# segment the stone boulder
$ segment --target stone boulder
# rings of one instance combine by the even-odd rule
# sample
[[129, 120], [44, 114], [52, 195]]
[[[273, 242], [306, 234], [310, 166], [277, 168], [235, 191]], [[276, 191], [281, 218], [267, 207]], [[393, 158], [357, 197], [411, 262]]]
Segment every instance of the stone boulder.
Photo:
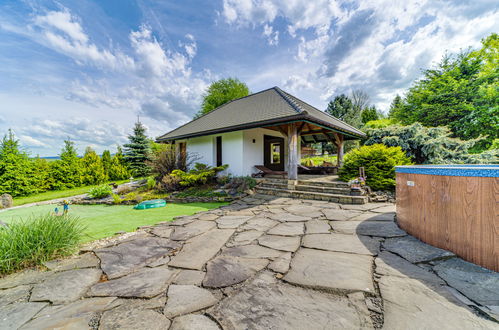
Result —
[[5, 208], [9, 208], [13, 206], [13, 199], [11, 195], [6, 193], [5, 193], [0, 196], [0, 209]]

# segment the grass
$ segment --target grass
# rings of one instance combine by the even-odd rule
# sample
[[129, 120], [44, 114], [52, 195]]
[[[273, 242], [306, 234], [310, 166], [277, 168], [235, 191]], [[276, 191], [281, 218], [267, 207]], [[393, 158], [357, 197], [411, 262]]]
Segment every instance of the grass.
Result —
[[71, 215], [65, 216], [54, 216], [49, 213], [45, 213], [11, 223], [8, 228], [0, 228], [0, 273], [9, 273], [27, 267], [38, 265], [45, 261], [61, 256], [71, 255], [76, 250], [78, 245], [81, 240], [84, 230], [84, 226], [78, 218]]
[[305, 166], [321, 166], [324, 162], [328, 162], [333, 164], [333, 166], [336, 165], [337, 161], [337, 157], [335, 156], [329, 155], [326, 155], [322, 156], [317, 156], [302, 158], [301, 160], [301, 164]]
[[[167, 204], [167, 207], [142, 210], [134, 210], [132, 206], [118, 205], [111, 206], [103, 205], [71, 205], [69, 214], [78, 217], [86, 228], [81, 242], [86, 242], [111, 236], [120, 231], [124, 231], [128, 232], [133, 231], [139, 226], [150, 225], [165, 221], [171, 221], [174, 217], [184, 215], [190, 215], [199, 212], [219, 207], [227, 203], [196, 203], [174, 204]], [[31, 216], [43, 215], [53, 211], [56, 205], [41, 205], [31, 207], [8, 210], [0, 212], [0, 218], [3, 222], [12, 223]]]
[[[101, 185], [95, 185], [93, 186], [87, 186], [74, 188], [70, 189], [62, 190], [49, 191], [29, 196], [19, 197], [14, 198], [14, 206], [17, 206], [32, 203], [40, 202], [55, 199], [69, 197], [73, 196], [87, 193], [91, 189]], [[127, 180], [120, 181], [112, 181], [119, 184], [129, 181]]]

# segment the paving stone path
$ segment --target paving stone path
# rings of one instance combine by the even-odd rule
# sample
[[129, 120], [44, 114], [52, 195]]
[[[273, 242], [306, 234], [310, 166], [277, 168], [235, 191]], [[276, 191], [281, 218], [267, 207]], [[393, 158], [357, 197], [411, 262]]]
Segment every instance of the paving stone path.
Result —
[[449, 252], [429, 246], [406, 234], [395, 222], [395, 205], [389, 204], [344, 205], [332, 203], [254, 195], [217, 209], [140, 229], [133, 235], [69, 259], [47, 262], [45, 271], [30, 270], [0, 279], [0, 329], [331, 329], [499, 329], [499, 274], [466, 262]]

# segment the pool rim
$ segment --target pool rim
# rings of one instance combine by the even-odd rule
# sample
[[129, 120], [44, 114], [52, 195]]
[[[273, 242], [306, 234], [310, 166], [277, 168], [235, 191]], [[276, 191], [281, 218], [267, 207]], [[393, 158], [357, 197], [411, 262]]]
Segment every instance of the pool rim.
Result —
[[420, 174], [426, 175], [449, 176], [474, 177], [491, 177], [495, 178], [499, 177], [499, 165], [489, 164], [456, 164], [452, 165], [413, 165], [395, 166], [395, 173]]

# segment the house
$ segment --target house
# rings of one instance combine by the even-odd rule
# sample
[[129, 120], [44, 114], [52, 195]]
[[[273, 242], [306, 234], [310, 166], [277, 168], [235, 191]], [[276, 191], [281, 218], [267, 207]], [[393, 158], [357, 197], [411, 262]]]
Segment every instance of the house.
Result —
[[213, 166], [228, 164], [228, 173], [237, 176], [245, 176], [257, 172], [254, 165], [263, 165], [275, 171], [287, 171], [289, 180], [297, 180], [297, 169], [300, 159], [300, 144], [306, 142], [331, 141], [338, 147], [338, 167], [342, 164], [344, 140], [361, 139], [366, 135], [359, 130], [289, 94], [277, 87], [273, 87], [229, 102], [204, 115], [189, 122], [157, 138], [158, 142], [175, 143], [180, 150], [185, 150], [190, 154], [196, 154], [200, 162]]

